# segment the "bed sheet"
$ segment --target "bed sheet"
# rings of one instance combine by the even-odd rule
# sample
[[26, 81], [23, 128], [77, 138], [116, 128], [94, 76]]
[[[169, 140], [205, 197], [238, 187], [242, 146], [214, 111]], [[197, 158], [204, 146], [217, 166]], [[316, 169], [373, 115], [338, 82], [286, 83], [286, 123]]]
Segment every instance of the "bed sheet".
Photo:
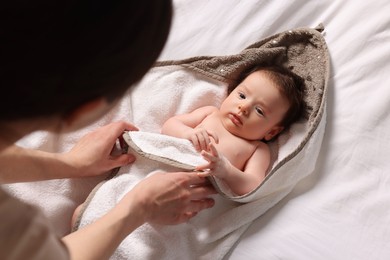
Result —
[[[390, 117], [388, 112], [390, 108], [390, 28], [390, 2], [386, 0], [368, 1], [336, 0], [291, 1], [277, 0], [197, 0], [174, 0], [174, 18], [170, 35], [160, 60], [171, 60], [203, 55], [221, 55], [236, 54], [252, 43], [278, 32], [298, 27], [314, 27], [322, 22], [325, 27], [325, 35], [331, 58], [331, 70], [327, 109], [327, 123], [324, 139], [314, 174], [300, 182], [290, 194], [252, 224], [226, 258], [234, 260], [240, 259], [390, 259], [390, 248], [387, 244], [390, 232], [390, 162], [387, 155], [390, 151]], [[51, 218], [59, 236], [67, 233], [70, 227], [62, 220], [70, 218], [75, 206], [82, 202], [92, 188], [100, 179], [39, 182], [32, 184], [17, 184], [12, 188], [17, 196], [27, 201], [33, 201]], [[69, 137], [36, 133], [20, 141], [22, 145], [56, 151], [65, 150], [89, 129], [83, 129]], [[125, 114], [115, 113], [128, 107], [117, 109], [90, 128], [121, 119], [129, 120]], [[51, 145], [58, 142], [68, 144], [59, 148]], [[29, 189], [35, 189], [32, 193], [24, 192]], [[127, 106], [123, 102], [118, 106]]]
[[390, 150], [390, 79], [388, 75], [390, 69], [390, 2], [385, 0], [379, 1], [254, 1], [216, 0], [210, 1], [175, 1], [175, 18], [170, 37], [161, 59], [178, 59], [198, 55], [221, 55], [235, 53], [251, 43], [266, 36], [292, 28], [306, 26], [314, 27], [321, 22], [325, 25], [325, 38], [328, 44], [332, 64], [328, 97], [327, 122], [324, 139], [315, 173], [303, 181], [283, 200], [252, 224], [227, 259], [389, 259], [390, 249], [387, 242], [390, 234], [390, 163], [388, 156]]

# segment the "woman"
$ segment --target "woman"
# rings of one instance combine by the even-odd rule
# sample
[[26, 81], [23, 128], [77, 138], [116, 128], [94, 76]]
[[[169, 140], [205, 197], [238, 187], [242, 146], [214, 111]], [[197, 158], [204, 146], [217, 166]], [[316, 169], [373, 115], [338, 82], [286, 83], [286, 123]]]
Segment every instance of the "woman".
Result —
[[[0, 78], [3, 98], [0, 104], [0, 179], [2, 183], [100, 175], [113, 168], [131, 163], [133, 159], [132, 155], [111, 156], [110, 152], [118, 136], [125, 130], [135, 130], [135, 126], [125, 122], [116, 122], [99, 129], [81, 139], [69, 153], [54, 154], [20, 148], [14, 144], [17, 140], [36, 130], [47, 130], [57, 132], [66, 132], [85, 126], [106, 113], [126, 90], [143, 76], [157, 58], [167, 38], [170, 26], [172, 7], [170, 1], [155, 0], [143, 1], [54, 1], [41, 0], [37, 1], [13, 1], [2, 5], [0, 19], [3, 26], [0, 32], [2, 41]], [[146, 222], [162, 224], [178, 224], [186, 221], [202, 210], [213, 206], [213, 200], [207, 197], [215, 192], [204, 179], [200, 178], [194, 173], [177, 172], [168, 174], [160, 173], [145, 179], [126, 195], [110, 212], [94, 223], [61, 239], [56, 237], [47, 222], [38, 210], [11, 197], [0, 188], [0, 212], [2, 219], [0, 226], [0, 259], [107, 259], [123, 239], [135, 229]]]

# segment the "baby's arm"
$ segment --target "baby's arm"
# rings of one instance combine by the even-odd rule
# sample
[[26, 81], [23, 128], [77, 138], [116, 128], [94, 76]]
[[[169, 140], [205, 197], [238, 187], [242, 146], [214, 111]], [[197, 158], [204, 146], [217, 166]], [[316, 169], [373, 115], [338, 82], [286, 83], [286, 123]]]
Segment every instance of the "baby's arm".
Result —
[[210, 152], [202, 151], [202, 155], [209, 163], [204, 165], [198, 166], [196, 170], [206, 170], [208, 171], [198, 174], [203, 177], [210, 174], [217, 177], [225, 182], [230, 187], [232, 191], [238, 195], [243, 195], [251, 191], [260, 185], [264, 178], [270, 162], [270, 151], [268, 145], [264, 143], [261, 143], [251, 157], [247, 161], [244, 171], [242, 171], [231, 164], [223, 155], [219, 154], [214, 145], [210, 144]]
[[162, 127], [161, 133], [175, 137], [187, 139], [191, 141], [195, 147], [197, 151], [206, 150], [210, 141], [210, 135], [218, 144], [218, 138], [216, 134], [203, 128], [198, 126], [206, 117], [218, 109], [212, 106], [206, 106], [197, 109], [190, 113], [179, 115], [172, 117], [165, 122]]

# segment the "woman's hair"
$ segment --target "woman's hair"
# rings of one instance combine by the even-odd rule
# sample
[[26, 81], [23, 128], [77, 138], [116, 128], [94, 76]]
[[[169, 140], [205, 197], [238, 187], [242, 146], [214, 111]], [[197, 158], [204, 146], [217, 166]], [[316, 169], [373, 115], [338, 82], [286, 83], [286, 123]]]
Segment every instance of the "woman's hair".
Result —
[[290, 106], [284, 117], [280, 123], [283, 126], [287, 129], [290, 125], [297, 121], [301, 118], [305, 116], [306, 112], [306, 105], [304, 100], [305, 92], [305, 87], [303, 79], [299, 76], [294, 73], [290, 70], [282, 66], [255, 66], [244, 72], [239, 79], [239, 84], [250, 74], [257, 71], [261, 71], [265, 73], [266, 77], [272, 81], [282, 94], [289, 102]]
[[110, 101], [118, 98], [133, 84], [141, 79], [159, 56], [168, 37], [172, 15], [172, 4], [170, 0], [144, 0], [140, 1], [118, 0], [70, 0], [64, 1], [42, 0], [31, 1], [23, 0], [21, 1], [9, 1], [0, 8], [0, 20], [2, 25], [0, 32], [1, 43], [0, 74], [1, 89], [0, 120], [9, 120], [58, 114], [64, 115], [86, 102], [102, 97]]

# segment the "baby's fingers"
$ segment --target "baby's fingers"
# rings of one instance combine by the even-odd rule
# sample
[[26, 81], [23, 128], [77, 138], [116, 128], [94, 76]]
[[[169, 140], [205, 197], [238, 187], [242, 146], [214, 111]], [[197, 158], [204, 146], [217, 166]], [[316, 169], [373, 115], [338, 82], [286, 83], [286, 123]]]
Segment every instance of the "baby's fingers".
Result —
[[197, 136], [195, 135], [193, 136], [192, 136], [190, 141], [191, 141], [195, 148], [198, 152], [202, 150], [200, 146], [199, 140]]
[[219, 139], [217, 134], [216, 134], [212, 131], [207, 130], [207, 134], [213, 138], [216, 144], [217, 143], [218, 144], [219, 143]]
[[209, 143], [208, 150], [209, 150], [211, 155], [217, 157], [218, 157], [218, 152], [215, 146], [216, 145], [214, 145], [211, 143]]
[[202, 157], [210, 163], [212, 163], [216, 162], [218, 158], [213, 154], [204, 150], [202, 150], [201, 153]]
[[191, 139], [191, 141], [193, 144], [195, 148], [198, 152], [202, 150], [206, 150], [208, 146], [209, 141], [210, 143], [207, 133], [199, 132], [197, 132]]
[[208, 132], [201, 132], [200, 135], [199, 139], [201, 140], [200, 143], [200, 150], [207, 150], [208, 146], [208, 144], [210, 141], [209, 137], [207, 133]]

